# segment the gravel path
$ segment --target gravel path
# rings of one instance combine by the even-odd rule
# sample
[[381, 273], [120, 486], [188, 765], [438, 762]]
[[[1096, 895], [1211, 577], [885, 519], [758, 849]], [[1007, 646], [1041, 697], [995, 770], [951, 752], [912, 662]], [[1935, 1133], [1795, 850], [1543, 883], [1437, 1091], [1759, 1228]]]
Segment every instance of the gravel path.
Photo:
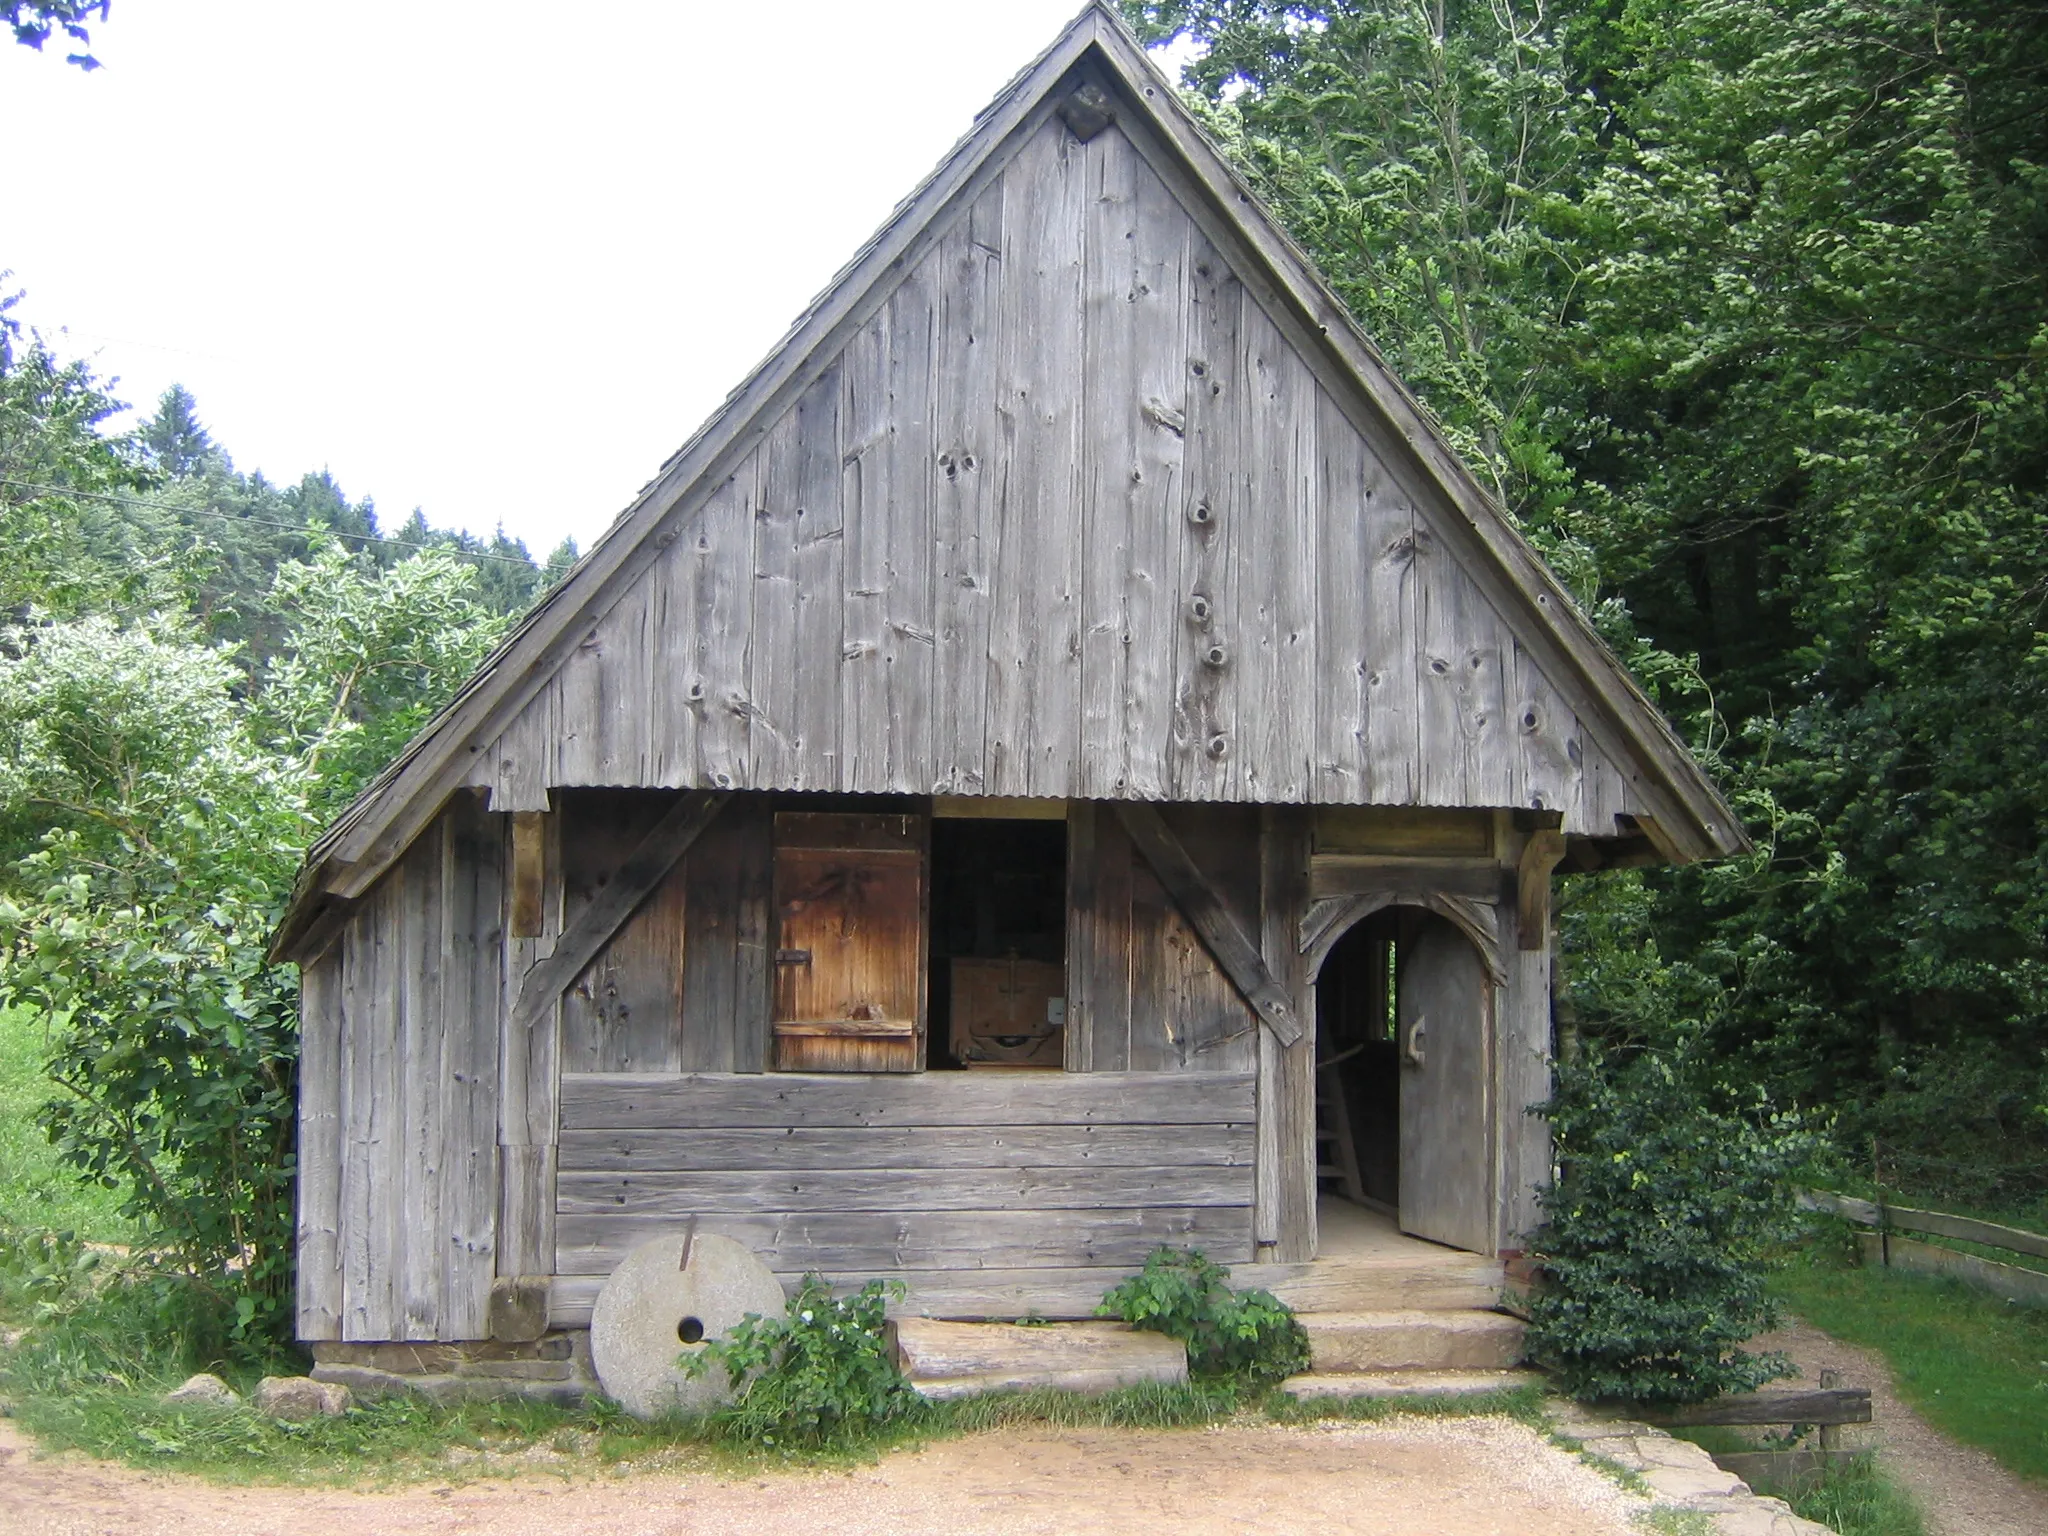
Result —
[[1370, 1533], [1374, 1536], [1638, 1536], [1629, 1518], [1642, 1502], [1519, 1424], [1502, 1419], [1408, 1419], [1358, 1426], [1122, 1432], [1101, 1430], [1004, 1432], [935, 1444], [850, 1473], [778, 1474], [735, 1482], [700, 1475], [630, 1474], [597, 1478], [529, 1477], [383, 1492], [226, 1487], [70, 1457], [38, 1458], [15, 1428], [0, 1420], [0, 1531], [47, 1536], [277, 1536], [397, 1536], [449, 1532], [472, 1536], [658, 1536], [702, 1532], [773, 1536], [943, 1533], [956, 1536], [1129, 1536], [1133, 1533]]
[[1802, 1382], [1817, 1385], [1822, 1368], [1839, 1370], [1843, 1384], [1871, 1388], [1874, 1424], [1844, 1430], [1845, 1443], [1878, 1446], [1884, 1464], [1919, 1501], [1932, 1536], [2044, 1536], [2048, 1531], [2048, 1487], [2018, 1478], [1985, 1452], [1960, 1444], [1938, 1431], [1898, 1398], [1888, 1367], [1880, 1355], [1842, 1342], [1796, 1320], [1789, 1327], [1753, 1340], [1753, 1348], [1784, 1350], [1800, 1369]]

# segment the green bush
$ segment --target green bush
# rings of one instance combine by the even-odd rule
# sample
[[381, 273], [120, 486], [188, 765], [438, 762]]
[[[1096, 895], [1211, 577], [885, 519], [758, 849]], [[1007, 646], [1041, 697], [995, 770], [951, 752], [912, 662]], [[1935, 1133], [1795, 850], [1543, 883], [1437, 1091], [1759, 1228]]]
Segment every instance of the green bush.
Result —
[[1546, 1221], [1533, 1242], [1545, 1276], [1531, 1303], [1529, 1354], [1577, 1398], [1692, 1403], [1790, 1374], [1782, 1355], [1747, 1353], [1738, 1346], [1777, 1321], [1764, 1281], [1773, 1254], [1797, 1234], [1796, 1176], [1814, 1155], [1814, 1141], [1794, 1115], [1774, 1112], [1757, 1097], [1744, 1103], [1690, 1080], [1683, 1058], [1648, 1050], [1612, 1060], [1589, 1048], [1579, 1064], [1560, 1072], [1555, 1098], [1545, 1107], [1555, 1138], [1561, 1173], [1544, 1198]]
[[1191, 1373], [1199, 1377], [1239, 1377], [1255, 1384], [1271, 1383], [1303, 1370], [1308, 1362], [1307, 1337], [1288, 1306], [1264, 1290], [1231, 1291], [1227, 1283], [1230, 1272], [1195, 1250], [1162, 1247], [1149, 1256], [1142, 1271], [1107, 1292], [1096, 1313], [1180, 1340], [1187, 1348]]
[[712, 1416], [717, 1429], [735, 1439], [768, 1447], [815, 1449], [849, 1443], [915, 1411], [922, 1403], [895, 1366], [886, 1336], [885, 1307], [889, 1291], [881, 1281], [870, 1281], [849, 1298], [835, 1298], [821, 1276], [808, 1274], [781, 1318], [765, 1319], [750, 1313], [725, 1340], [715, 1340], [682, 1360], [692, 1376], [722, 1367], [737, 1395], [732, 1403]]

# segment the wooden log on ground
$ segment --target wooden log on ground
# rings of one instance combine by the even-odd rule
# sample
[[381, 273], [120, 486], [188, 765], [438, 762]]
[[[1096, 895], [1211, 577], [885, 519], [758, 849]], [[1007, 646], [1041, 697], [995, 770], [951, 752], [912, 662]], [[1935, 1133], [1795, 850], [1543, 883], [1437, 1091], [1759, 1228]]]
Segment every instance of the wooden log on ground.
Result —
[[1830, 1389], [1790, 1389], [1725, 1395], [1705, 1403], [1642, 1410], [1646, 1422], [1671, 1427], [1807, 1424], [1822, 1426], [1871, 1423], [1871, 1394], [1867, 1388], [1838, 1388]]

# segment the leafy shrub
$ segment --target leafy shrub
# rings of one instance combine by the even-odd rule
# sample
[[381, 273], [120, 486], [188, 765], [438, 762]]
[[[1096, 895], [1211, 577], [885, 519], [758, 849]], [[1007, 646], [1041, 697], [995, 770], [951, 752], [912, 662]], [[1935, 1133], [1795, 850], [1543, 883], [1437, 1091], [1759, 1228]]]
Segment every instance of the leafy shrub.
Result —
[[916, 1410], [922, 1403], [895, 1366], [886, 1335], [886, 1297], [903, 1289], [872, 1280], [850, 1297], [836, 1299], [820, 1275], [807, 1275], [781, 1318], [765, 1319], [750, 1313], [725, 1340], [714, 1340], [683, 1360], [685, 1371], [694, 1376], [722, 1367], [736, 1392], [734, 1403], [714, 1414], [715, 1425], [735, 1439], [770, 1447], [816, 1448], [848, 1443]]
[[1273, 1382], [1303, 1370], [1308, 1362], [1307, 1338], [1291, 1309], [1265, 1290], [1232, 1291], [1227, 1285], [1229, 1271], [1195, 1250], [1162, 1247], [1149, 1256], [1141, 1272], [1111, 1289], [1097, 1308], [1098, 1315], [1116, 1317], [1133, 1326], [1177, 1338], [1187, 1347], [1191, 1373], [1204, 1377], [1240, 1377], [1255, 1383]]
[[1554, 1133], [1561, 1174], [1543, 1199], [1547, 1220], [1533, 1242], [1546, 1276], [1531, 1304], [1530, 1354], [1578, 1398], [1692, 1403], [1790, 1374], [1782, 1354], [1751, 1355], [1738, 1346], [1777, 1321], [1764, 1281], [1772, 1255], [1798, 1233], [1795, 1180], [1816, 1147], [1795, 1115], [1771, 1111], [1759, 1095], [1730, 1108], [1726, 1091], [1709, 1091], [1689, 1079], [1683, 1058], [1650, 1051], [1613, 1061], [1591, 1047], [1577, 1064], [1560, 1072], [1555, 1098], [1544, 1109]]

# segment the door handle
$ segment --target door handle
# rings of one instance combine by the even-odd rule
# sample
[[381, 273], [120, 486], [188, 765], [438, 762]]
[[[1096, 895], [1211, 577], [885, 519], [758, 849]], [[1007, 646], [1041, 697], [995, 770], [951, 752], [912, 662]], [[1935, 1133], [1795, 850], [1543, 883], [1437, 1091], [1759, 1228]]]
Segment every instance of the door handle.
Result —
[[1427, 1020], [1419, 1015], [1408, 1027], [1403, 1049], [1405, 1063], [1419, 1069], [1425, 1066], [1426, 1058], [1425, 1047]]

